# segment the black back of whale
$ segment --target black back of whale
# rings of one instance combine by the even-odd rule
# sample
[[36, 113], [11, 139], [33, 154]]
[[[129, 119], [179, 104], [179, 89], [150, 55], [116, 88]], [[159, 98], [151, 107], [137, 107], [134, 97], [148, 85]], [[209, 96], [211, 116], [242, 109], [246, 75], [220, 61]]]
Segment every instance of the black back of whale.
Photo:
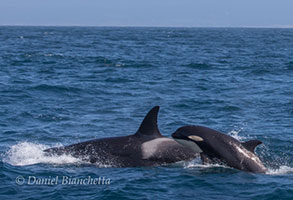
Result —
[[179, 144], [171, 138], [169, 138], [162, 136], [158, 128], [157, 121], [159, 106], [156, 107], [152, 108], [145, 117], [139, 128], [135, 134], [121, 137], [113, 137], [97, 139], [61, 147], [46, 149], [45, 152], [56, 155], [67, 154], [92, 163], [97, 163], [100, 165], [108, 165], [118, 167], [154, 166], [181, 161], [190, 160], [194, 159], [198, 154], [189, 151], [189, 149]]
[[[245, 171], [257, 173], [263, 173], [267, 171], [259, 159], [255, 154], [254, 151], [257, 145], [261, 144], [262, 142], [258, 140], [253, 140], [245, 142], [241, 142], [230, 136], [209, 128], [201, 126], [185, 126], [180, 128], [174, 133], [172, 135], [173, 138], [187, 140], [196, 143], [203, 152], [201, 154], [201, 158], [204, 164], [209, 163], [222, 163], [234, 168]], [[196, 141], [192, 140], [189, 136], [197, 136], [203, 139], [202, 141]]]

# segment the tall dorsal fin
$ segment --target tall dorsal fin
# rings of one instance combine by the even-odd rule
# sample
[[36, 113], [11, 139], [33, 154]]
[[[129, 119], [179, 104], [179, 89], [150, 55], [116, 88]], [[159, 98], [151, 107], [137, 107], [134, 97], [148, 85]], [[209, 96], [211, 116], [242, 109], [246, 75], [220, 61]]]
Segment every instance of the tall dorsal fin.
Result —
[[257, 145], [258, 146], [260, 144], [261, 144], [263, 143], [259, 140], [249, 140], [251, 141], [243, 142], [242, 144], [243, 148], [244, 146], [245, 148], [253, 153], [254, 153], [254, 151]]
[[160, 106], [156, 106], [152, 108], [145, 117], [140, 126], [138, 130], [135, 135], [140, 135], [153, 136], [162, 136], [158, 128], [157, 122], [157, 118]]

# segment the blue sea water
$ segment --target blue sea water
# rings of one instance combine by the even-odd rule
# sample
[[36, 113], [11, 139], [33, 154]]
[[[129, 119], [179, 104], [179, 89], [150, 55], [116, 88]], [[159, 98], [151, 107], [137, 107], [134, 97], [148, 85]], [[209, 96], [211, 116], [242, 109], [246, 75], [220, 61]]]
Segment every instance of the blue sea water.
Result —
[[[7, 199], [227, 199], [293, 199], [293, 29], [205, 28], [151, 28], [69, 27], [0, 27], [0, 199]], [[69, 156], [47, 157], [41, 151], [49, 147], [71, 144], [97, 138], [128, 135], [135, 132], [146, 113], [155, 105], [160, 105], [159, 127], [163, 135], [168, 136], [181, 126], [189, 124], [202, 125], [221, 131], [243, 141], [254, 139], [262, 140], [263, 144], [257, 148], [256, 152], [269, 170], [267, 174], [255, 174], [243, 172], [219, 165], [202, 165], [199, 159], [189, 162], [183, 162], [160, 167], [124, 168], [89, 165]], [[103, 178], [110, 181], [103, 184], [60, 184], [63, 177], [74, 179]], [[50, 179], [59, 178], [58, 184], [36, 184], [33, 177], [41, 179]]]

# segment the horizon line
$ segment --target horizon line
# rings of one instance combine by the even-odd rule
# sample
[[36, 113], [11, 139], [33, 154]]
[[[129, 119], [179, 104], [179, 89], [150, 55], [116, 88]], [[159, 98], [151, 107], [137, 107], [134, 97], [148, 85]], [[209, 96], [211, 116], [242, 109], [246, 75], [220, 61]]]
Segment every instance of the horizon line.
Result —
[[0, 24], [0, 27], [95, 27], [100, 28], [98, 27], [105, 28], [260, 28], [275, 29], [273, 28], [282, 29], [292, 29], [293, 27], [293, 25], [286, 25], [268, 26], [154, 26], [134, 25], [80, 25], [76, 24], [68, 25], [47, 25], [41, 24], [37, 25], [31, 24], [32, 25], [26, 24]]

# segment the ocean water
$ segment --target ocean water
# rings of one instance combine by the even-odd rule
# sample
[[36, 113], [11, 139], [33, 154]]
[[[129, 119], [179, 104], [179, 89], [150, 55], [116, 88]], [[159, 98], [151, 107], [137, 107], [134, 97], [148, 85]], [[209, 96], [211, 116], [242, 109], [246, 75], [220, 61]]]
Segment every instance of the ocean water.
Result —
[[[74, 27], [0, 27], [0, 199], [184, 199], [293, 199], [293, 29], [197, 28], [146, 28]], [[203, 166], [198, 158], [190, 162], [182, 162], [159, 167], [123, 168], [90, 165], [70, 156], [46, 157], [41, 150], [51, 147], [70, 144], [97, 138], [128, 135], [135, 132], [146, 113], [155, 105], [161, 106], [158, 122], [162, 134], [168, 136], [178, 128], [186, 124], [203, 125], [224, 132], [242, 141], [258, 139], [264, 142], [255, 151], [269, 170], [267, 174], [255, 174], [243, 172], [220, 165]], [[100, 181], [93, 183], [88, 182], [99, 177]], [[56, 185], [54, 179], [59, 178]]]

